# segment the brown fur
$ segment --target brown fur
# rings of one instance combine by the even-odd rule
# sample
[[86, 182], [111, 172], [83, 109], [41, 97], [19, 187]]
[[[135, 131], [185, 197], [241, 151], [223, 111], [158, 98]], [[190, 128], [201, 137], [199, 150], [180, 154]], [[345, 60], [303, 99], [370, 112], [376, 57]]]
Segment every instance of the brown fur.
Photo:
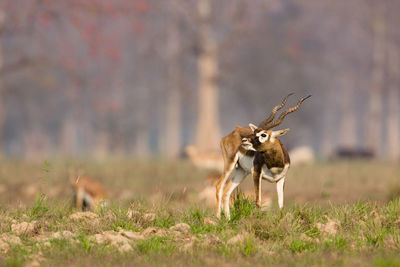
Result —
[[255, 149], [259, 152], [260, 152], [263, 159], [264, 164], [266, 165], [268, 169], [275, 167], [283, 168], [286, 164], [290, 164], [290, 158], [288, 153], [285, 147], [278, 138], [275, 138], [275, 142], [271, 143], [267, 141], [258, 148]]
[[[272, 130], [264, 130], [265, 133], [269, 136], [268, 140], [263, 143], [257, 142], [257, 138], [256, 134], [262, 131], [264, 131], [258, 127], [253, 134], [246, 137], [245, 138], [253, 144], [253, 147], [257, 152], [254, 159], [254, 170], [253, 174], [254, 188], [256, 196], [257, 196], [260, 190], [260, 177], [262, 169], [265, 164], [270, 171], [273, 168], [280, 168], [284, 169], [285, 165], [290, 164], [290, 158], [286, 148], [279, 139], [275, 137], [272, 143], [271, 140]], [[255, 204], [260, 205], [258, 197]]]
[[[248, 147], [242, 147], [242, 139], [253, 135], [253, 129], [257, 131], [267, 130], [279, 125], [287, 115], [297, 110], [300, 106], [309, 96], [302, 98], [297, 104], [297, 105], [283, 112], [279, 117], [277, 121], [273, 121], [277, 112], [286, 104], [288, 97], [292, 94], [290, 94], [285, 97], [280, 105], [274, 107], [270, 116], [260, 124], [260, 128], [251, 124], [250, 127], [237, 127], [228, 135], [223, 137], [220, 144], [224, 161], [224, 170], [216, 186], [216, 197], [218, 205], [217, 214], [219, 218], [222, 204], [221, 198], [227, 193], [230, 194], [232, 189], [228, 189], [230, 184], [237, 187], [237, 184], [232, 184], [228, 179], [236, 166], [239, 166], [244, 172], [243, 167], [240, 167], [238, 157], [245, 155], [254, 156], [253, 163], [253, 169], [257, 170], [259, 175], [262, 171], [262, 167], [264, 164], [269, 168], [278, 168], [273, 170], [274, 174], [274, 178], [267, 178], [274, 182], [276, 178], [277, 184], [281, 193], [282, 182], [278, 182], [281, 176], [286, 174], [287, 168], [285, 165], [290, 164], [290, 159], [286, 149], [281, 142], [277, 139], [273, 143], [273, 145], [264, 149], [256, 149], [257, 152], [249, 152], [250, 143], [245, 145]], [[260, 188], [260, 183], [261, 175], [254, 179], [254, 183], [256, 191], [257, 200], [259, 203], [261, 193]], [[236, 179], [242, 180], [243, 174], [240, 172]], [[227, 210], [229, 218], [229, 206]], [[225, 185], [228, 180], [228, 186]], [[241, 154], [238, 153], [240, 150]], [[280, 201], [280, 206], [282, 206]]]
[[[85, 208], [90, 209], [95, 209], [101, 201], [107, 200], [107, 194], [106, 192], [100, 183], [87, 176], [78, 176], [75, 182], [71, 182], [74, 189], [75, 197], [75, 202], [76, 208], [80, 210], [84, 210]], [[79, 194], [80, 190], [87, 194], [92, 198], [92, 202], [86, 203], [84, 199]], [[87, 207], [85, 207], [85, 203], [87, 205]]]
[[[253, 133], [252, 128], [237, 126], [228, 136], [223, 137], [220, 144], [224, 160], [224, 170], [216, 185], [216, 194], [217, 204], [219, 201], [219, 195], [218, 193], [221, 188], [223, 182], [232, 172], [236, 164], [234, 156], [240, 151], [243, 154], [250, 156], [254, 156], [254, 167], [253, 178], [256, 200], [256, 204], [260, 206], [258, 195], [261, 193], [260, 186], [261, 186], [259, 177], [262, 171], [262, 167], [266, 165], [268, 169], [276, 167], [279, 168], [283, 168], [286, 164], [290, 164], [290, 159], [287, 150], [277, 137], [273, 143], [267, 142], [261, 145], [254, 151], [244, 149], [241, 145], [243, 139], [253, 140], [258, 132], [263, 130], [259, 128]], [[225, 185], [222, 196], [226, 194], [231, 183], [230, 179]], [[267, 133], [271, 134], [272, 130], [268, 130]]]
[[231, 133], [221, 139], [220, 145], [224, 161], [224, 168], [223, 172], [216, 185], [216, 194], [217, 204], [219, 201], [219, 195], [218, 193], [224, 180], [231, 174], [235, 166], [236, 162], [234, 162], [234, 158], [240, 149], [244, 154], [245, 152], [241, 147], [242, 139], [247, 136], [248, 136], [254, 133], [249, 127], [245, 127], [237, 126]]

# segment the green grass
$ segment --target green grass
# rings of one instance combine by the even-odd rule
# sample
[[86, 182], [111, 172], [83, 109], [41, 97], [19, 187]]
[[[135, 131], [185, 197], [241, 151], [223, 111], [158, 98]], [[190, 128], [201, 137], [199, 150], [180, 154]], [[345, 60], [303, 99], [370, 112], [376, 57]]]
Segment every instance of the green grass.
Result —
[[244, 257], [248, 257], [252, 256], [257, 253], [257, 246], [256, 241], [255, 241], [251, 238], [245, 238], [245, 239], [240, 245], [240, 250]]
[[[6, 253], [0, 253], [0, 262], [7, 266], [21, 266], [30, 261], [30, 255], [42, 254], [42, 263], [64, 265], [76, 264], [80, 261], [90, 264], [101, 263], [102, 256], [105, 264], [141, 264], [145, 262], [156, 265], [161, 262], [166, 265], [185, 265], [190, 254], [190, 262], [202, 265], [204, 257], [216, 263], [221, 261], [240, 265], [265, 264], [290, 265], [294, 263], [301, 265], [351, 265], [357, 260], [360, 265], [383, 266], [397, 266], [400, 260], [400, 200], [396, 199], [386, 204], [378, 204], [374, 202], [360, 202], [350, 205], [333, 205], [329, 208], [307, 205], [299, 206], [295, 205], [282, 211], [275, 209], [265, 212], [258, 210], [246, 199], [237, 198], [231, 212], [237, 215], [232, 223], [224, 219], [218, 220], [212, 215], [212, 211], [195, 206], [182, 210], [167, 211], [163, 210], [155, 210], [157, 220], [150, 225], [133, 221], [126, 216], [127, 208], [110, 207], [98, 212], [100, 223], [90, 227], [84, 223], [75, 223], [66, 218], [60, 218], [60, 213], [70, 214], [74, 211], [64, 206], [53, 206], [54, 203], [44, 200], [37, 202], [24, 213], [17, 210], [1, 209], [2, 216], [10, 217], [19, 222], [35, 219], [43, 226], [40, 235], [57, 230], [69, 230], [76, 234], [73, 239], [51, 239], [49, 244], [45, 245], [43, 241], [34, 242], [36, 236], [21, 236], [22, 244], [13, 247]], [[130, 242], [132, 250], [126, 253], [120, 253], [116, 247], [106, 244], [98, 244], [92, 239], [93, 235], [106, 231], [121, 229], [142, 231], [151, 225], [166, 230], [168, 236], [150, 236], [140, 240]], [[172, 224], [186, 221], [190, 226], [190, 232], [177, 236], [168, 231]], [[326, 224], [329, 220], [337, 221], [339, 226], [335, 234], [318, 231], [317, 223]], [[231, 244], [227, 241], [239, 234], [243, 234], [244, 238], [237, 243]], [[204, 217], [210, 217], [217, 222], [216, 226], [203, 223]], [[3, 233], [9, 233], [11, 221], [2, 226]], [[217, 237], [220, 242], [214, 243], [206, 241], [212, 236]], [[147, 205], [135, 203], [144, 211], [149, 209]], [[195, 242], [186, 249], [182, 249], [191, 239]], [[117, 216], [106, 216], [111, 212]]]
[[[0, 252], [0, 266], [23, 266], [37, 259], [43, 265], [56, 266], [113, 266], [117, 265], [160, 266], [209, 266], [229, 265], [250, 266], [254, 265], [313, 266], [400, 266], [400, 198], [386, 185], [377, 187], [377, 191], [384, 189], [376, 199], [365, 198], [370, 192], [370, 175], [365, 169], [373, 172], [369, 165], [376, 166], [376, 162], [368, 163], [321, 163], [311, 167], [294, 168], [292, 180], [288, 180], [287, 188], [293, 188], [288, 193], [286, 206], [282, 211], [277, 208], [275, 199], [272, 208], [263, 211], [255, 207], [254, 201], [239, 194], [235, 196], [231, 210], [231, 220], [215, 218], [215, 209], [194, 201], [195, 188], [202, 183], [194, 181], [206, 173], [192, 168], [186, 163], [157, 163], [157, 169], [152, 171], [146, 162], [135, 170], [123, 163], [109, 162], [104, 166], [97, 163], [85, 163], [86, 168], [98, 174], [100, 178], [108, 187], [113, 183], [105, 177], [110, 176], [113, 163], [122, 169], [114, 168], [116, 185], [126, 181], [126, 188], [150, 193], [149, 181], [130, 181], [131, 177], [156, 177], [152, 181], [154, 188], [162, 184], [165, 191], [160, 202], [151, 202], [150, 198], [134, 197], [125, 199], [114, 197], [110, 205], [95, 212], [99, 219], [88, 221], [72, 221], [68, 218], [74, 211], [67, 188], [55, 198], [48, 189], [53, 185], [62, 184], [65, 166], [57, 162], [24, 165], [19, 162], [9, 162], [0, 166], [0, 182], [16, 190], [0, 197], [0, 239], [6, 235], [13, 235], [11, 225], [15, 223], [36, 221], [40, 228], [39, 233], [20, 235], [21, 244], [11, 244], [7, 252]], [[139, 240], [130, 240], [131, 251], [121, 253], [119, 245], [95, 242], [94, 236], [109, 231], [132, 231], [140, 234], [149, 227], [164, 230], [164, 235], [151, 235]], [[12, 193], [16, 196], [25, 192], [16, 185], [24, 183], [23, 176], [32, 171], [32, 177], [40, 177], [48, 182], [38, 186], [39, 192], [25, 199], [23, 204], [10, 202]], [[362, 182], [354, 193], [360, 195], [359, 200], [352, 201], [352, 196], [343, 202], [339, 191], [347, 191], [343, 187], [352, 178]], [[188, 232], [178, 233], [171, 231], [170, 227], [180, 223], [186, 223], [191, 227]], [[304, 183], [303, 196], [315, 196], [313, 200], [297, 201], [293, 194], [302, 187]], [[59, 231], [70, 231], [75, 235], [71, 238], [46, 238]], [[322, 197], [318, 185], [335, 197], [326, 202], [326, 196]], [[330, 232], [323, 227], [334, 221], [336, 232]], [[399, 173], [398, 167], [387, 164], [394, 177]], [[155, 219], [150, 221], [143, 218], [145, 213], [155, 213]], [[184, 196], [180, 187], [188, 186], [189, 196]], [[130, 219], [127, 214], [129, 209], [137, 211], [136, 215]], [[387, 185], [394, 183], [393, 176], [387, 176]], [[110, 188], [114, 196], [123, 191]], [[314, 179], [313, 191], [307, 179]], [[177, 175], [177, 181], [171, 184], [174, 175]], [[20, 180], [8, 179], [13, 176], [20, 177]], [[239, 235], [237, 243], [230, 241]], [[162, 178], [166, 171], [172, 173]], [[215, 222], [205, 224], [205, 219]], [[359, 188], [365, 185], [364, 192]], [[41, 170], [44, 164], [46, 171]]]
[[233, 224], [245, 217], [247, 217], [256, 213], [256, 208], [253, 201], [247, 198], [240, 194], [237, 194], [233, 196], [234, 200], [233, 208], [231, 212], [231, 217], [230, 222]]
[[38, 217], [43, 217], [50, 208], [45, 200], [47, 196], [41, 193], [39, 194], [38, 194], [37, 198], [32, 208], [27, 210], [26, 214], [33, 219], [40, 218]]
[[155, 254], [161, 253], [165, 255], [166, 256], [170, 255], [176, 249], [176, 245], [171, 238], [167, 237], [151, 237], [145, 240], [137, 242], [136, 248], [139, 253], [144, 254], [157, 253]]

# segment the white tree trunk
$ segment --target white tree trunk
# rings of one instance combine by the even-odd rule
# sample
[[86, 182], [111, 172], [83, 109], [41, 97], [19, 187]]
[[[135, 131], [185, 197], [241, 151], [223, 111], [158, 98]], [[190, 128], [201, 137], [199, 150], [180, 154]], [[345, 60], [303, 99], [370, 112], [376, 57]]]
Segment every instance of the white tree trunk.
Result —
[[196, 146], [199, 152], [215, 151], [219, 149], [218, 143], [221, 136], [220, 133], [219, 117], [218, 102], [218, 88], [217, 84], [218, 70], [218, 59], [216, 42], [212, 33], [211, 24], [211, 0], [198, 0], [199, 28], [200, 42], [200, 54], [198, 60], [198, 119], [196, 133]]

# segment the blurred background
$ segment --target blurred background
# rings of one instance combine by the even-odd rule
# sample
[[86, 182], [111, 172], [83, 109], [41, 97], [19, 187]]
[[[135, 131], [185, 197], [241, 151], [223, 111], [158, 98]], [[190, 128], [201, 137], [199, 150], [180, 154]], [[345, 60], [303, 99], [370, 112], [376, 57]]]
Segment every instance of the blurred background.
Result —
[[42, 159], [52, 156], [103, 158], [109, 156], [149, 157], [155, 155], [172, 159], [181, 155], [188, 144], [194, 145], [198, 151], [219, 151], [218, 143], [221, 137], [232, 131], [236, 125], [261, 122], [286, 94], [294, 92], [289, 106], [308, 93], [313, 95], [296, 113], [289, 115], [280, 127], [291, 127], [291, 132], [283, 138], [287, 147], [308, 146], [320, 157], [328, 157], [343, 150], [358, 151], [384, 158], [399, 159], [399, 107], [400, 36], [399, 21], [400, 1], [350, 0], [311, 0], [305, 1], [283, 0], [169, 0], [58, 0], [1, 0], [1, 16], [1, 96], [0, 127], [1, 153], [7, 157]]
[[[215, 201], [214, 183], [223, 164], [218, 143], [221, 137], [231, 132], [236, 125], [259, 124], [287, 94], [294, 93], [286, 107], [292, 106], [303, 96], [313, 94], [295, 113], [288, 115], [278, 129], [290, 127], [291, 131], [281, 138], [290, 151], [293, 164], [287, 188], [287, 201], [297, 203], [317, 201], [323, 203], [356, 201], [360, 199], [389, 200], [400, 195], [400, 170], [397, 163], [400, 157], [400, 82], [400, 2], [393, 0], [380, 1], [366, 0], [217, 0], [0, 0], [0, 153], [3, 159], [0, 165], [0, 199], [5, 202], [22, 203], [31, 203], [40, 191], [53, 198], [72, 196], [72, 190], [65, 190], [68, 181], [68, 169], [82, 170], [104, 184], [112, 199], [131, 199], [141, 196], [152, 199], [175, 199], [187, 204], [192, 202], [191, 195], [203, 204], [205, 198]], [[331, 161], [339, 157], [378, 159], [366, 162]], [[267, 199], [275, 194], [274, 186], [264, 186]], [[247, 189], [252, 198], [252, 182], [249, 178]], [[311, 163], [296, 167], [295, 162]], [[177, 160], [187, 155], [190, 160]]]

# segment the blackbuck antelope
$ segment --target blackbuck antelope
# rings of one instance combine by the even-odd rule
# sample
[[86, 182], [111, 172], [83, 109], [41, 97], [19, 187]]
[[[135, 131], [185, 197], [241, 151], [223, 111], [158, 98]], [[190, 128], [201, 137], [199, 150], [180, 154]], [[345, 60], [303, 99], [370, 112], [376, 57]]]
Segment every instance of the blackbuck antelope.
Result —
[[[222, 203], [226, 217], [230, 219], [229, 202], [231, 193], [244, 179], [248, 174], [253, 173], [254, 188], [256, 196], [256, 205], [261, 206], [261, 179], [277, 183], [278, 202], [281, 209], [283, 206], [283, 193], [286, 174], [290, 165], [290, 159], [287, 150], [277, 137], [286, 134], [289, 129], [275, 131], [269, 130], [281, 124], [284, 118], [289, 114], [297, 110], [300, 106], [310, 95], [299, 100], [296, 106], [288, 109], [282, 113], [276, 121], [273, 121], [278, 111], [284, 107], [291, 93], [285, 97], [280, 105], [274, 107], [269, 117], [260, 123], [258, 127], [252, 124], [247, 127], [238, 126], [228, 135], [222, 138], [220, 144], [224, 161], [224, 171], [216, 185], [217, 211], [217, 217], [220, 217]], [[231, 180], [227, 181], [236, 166], [235, 172]]]

